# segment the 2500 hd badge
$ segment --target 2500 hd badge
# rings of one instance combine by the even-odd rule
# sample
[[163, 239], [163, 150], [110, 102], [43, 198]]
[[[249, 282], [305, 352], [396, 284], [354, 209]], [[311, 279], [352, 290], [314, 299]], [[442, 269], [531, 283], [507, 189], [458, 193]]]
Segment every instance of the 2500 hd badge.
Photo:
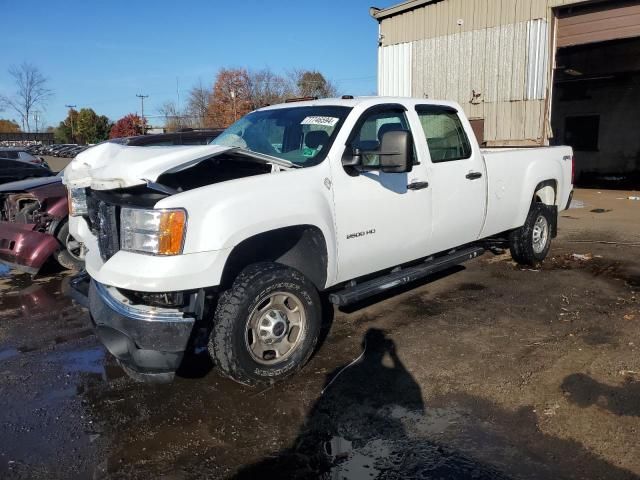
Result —
[[375, 234], [377, 230], [373, 229], [370, 229], [370, 230], [353, 233], [347, 235], [346, 238], [347, 240], [351, 239], [365, 236]]

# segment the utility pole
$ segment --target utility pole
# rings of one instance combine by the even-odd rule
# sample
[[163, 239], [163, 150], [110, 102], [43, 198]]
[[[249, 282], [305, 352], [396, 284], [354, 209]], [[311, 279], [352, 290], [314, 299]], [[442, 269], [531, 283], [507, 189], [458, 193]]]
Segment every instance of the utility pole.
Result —
[[230, 93], [233, 103], [234, 117], [234, 122], [237, 121], [237, 117], [236, 98], [236, 94], [235, 90], [231, 90]]
[[37, 110], [35, 110], [34, 112], [33, 110], [33, 115], [35, 123], [35, 127], [36, 133], [39, 133], [39, 128], [40, 114], [41, 112]]
[[64, 106], [70, 109], [69, 115], [71, 124], [71, 140], [72, 144], [75, 140], [74, 125], [73, 115], [71, 110], [76, 108], [78, 106], [76, 105], [70, 105], [68, 104]]
[[141, 99], [141, 110], [142, 124], [143, 134], [146, 134], [145, 122], [144, 111], [144, 99], [149, 97], [149, 95], [140, 94], [136, 94], [136, 98], [137, 97]]

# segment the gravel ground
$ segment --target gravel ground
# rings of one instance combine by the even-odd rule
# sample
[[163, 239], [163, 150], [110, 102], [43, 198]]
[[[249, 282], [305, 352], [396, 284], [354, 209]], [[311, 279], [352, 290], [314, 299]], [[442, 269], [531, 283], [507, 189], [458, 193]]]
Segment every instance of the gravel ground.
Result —
[[36, 279], [0, 270], [0, 405], [4, 406], [0, 426], [0, 478], [330, 478], [640, 479], [640, 297], [640, 202], [626, 199], [630, 192], [581, 190], [574, 196], [584, 207], [561, 212], [559, 235], [546, 262], [538, 269], [517, 268], [508, 255], [487, 255], [399, 293], [347, 310], [333, 310], [331, 330], [311, 362], [295, 378], [267, 389], [249, 389], [219, 377], [203, 363], [195, 364], [169, 385], [142, 385], [128, 379], [93, 337], [87, 314], [63, 295], [69, 275], [60, 271]]

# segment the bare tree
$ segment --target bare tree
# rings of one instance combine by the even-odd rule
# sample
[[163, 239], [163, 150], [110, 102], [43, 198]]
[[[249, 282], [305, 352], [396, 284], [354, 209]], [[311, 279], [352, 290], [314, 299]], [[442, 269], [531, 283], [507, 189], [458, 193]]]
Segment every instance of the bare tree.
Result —
[[188, 127], [190, 123], [188, 117], [182, 113], [173, 101], [166, 101], [158, 110], [158, 112], [165, 117], [165, 128], [169, 131], [176, 131], [182, 128]]
[[269, 69], [265, 69], [249, 73], [249, 99], [253, 110], [268, 105], [280, 103], [286, 100], [287, 98], [295, 95], [295, 86], [286, 78], [276, 74]]
[[195, 127], [200, 128], [204, 127], [208, 109], [209, 107], [209, 102], [211, 91], [204, 87], [201, 80], [199, 80], [198, 84], [194, 85], [189, 92], [188, 97], [186, 110], [191, 117]]
[[38, 107], [44, 110], [46, 106], [46, 101], [52, 96], [53, 92], [47, 86], [47, 79], [36, 66], [25, 62], [18, 66], [11, 66], [8, 70], [9, 75], [13, 78], [16, 84], [16, 92], [12, 97], [6, 96], [0, 97], [0, 104], [4, 104], [14, 110], [19, 114], [23, 128], [27, 132], [31, 131], [30, 124], [33, 112]]

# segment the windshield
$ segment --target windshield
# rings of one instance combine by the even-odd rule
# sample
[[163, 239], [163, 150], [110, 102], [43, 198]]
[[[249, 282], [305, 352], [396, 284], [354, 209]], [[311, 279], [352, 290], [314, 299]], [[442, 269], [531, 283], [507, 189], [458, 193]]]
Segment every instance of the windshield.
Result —
[[334, 106], [317, 106], [313, 107], [293, 107], [251, 112], [229, 127], [210, 144], [237, 147], [289, 161], [299, 166], [306, 167], [318, 164], [326, 157], [328, 151], [351, 108]]

